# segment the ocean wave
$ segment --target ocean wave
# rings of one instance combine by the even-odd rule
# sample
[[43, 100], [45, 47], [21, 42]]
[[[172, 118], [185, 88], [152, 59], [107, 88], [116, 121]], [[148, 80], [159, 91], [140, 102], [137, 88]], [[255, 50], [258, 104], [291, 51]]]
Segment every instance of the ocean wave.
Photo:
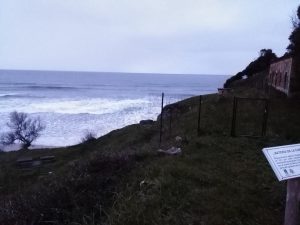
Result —
[[[25, 112], [30, 114], [31, 117], [39, 116], [46, 126], [45, 130], [35, 144], [56, 146], [55, 145], [61, 146], [77, 144], [83, 135], [85, 130], [92, 130], [99, 136], [106, 134], [112, 130], [120, 128], [130, 124], [137, 123], [141, 120], [146, 119], [155, 119], [160, 111], [160, 98], [146, 97], [145, 98], [127, 99], [94, 98], [78, 99], [44, 99], [40, 101], [33, 102], [13, 101], [9, 101], [9, 109], [6, 108], [5, 112], [0, 112], [1, 119], [0, 122], [0, 133], [5, 131], [4, 128], [6, 128], [5, 124], [8, 119], [10, 112], [14, 110]], [[0, 103], [0, 108], [2, 108]]]
[[152, 101], [148, 99], [113, 99], [98, 98], [94, 99], [64, 100], [55, 100], [39, 102], [31, 103], [27, 105], [22, 107], [22, 111], [30, 113], [49, 113], [72, 114], [108, 114], [125, 111], [126, 112], [140, 109], [146, 107], [151, 107]]
[[0, 92], [0, 97], [13, 96], [15, 96], [19, 94], [13, 93], [5, 93], [1, 94]]
[[0, 99], [4, 99], [19, 98], [25, 98], [25, 99], [29, 98], [33, 99], [31, 98], [44, 98], [41, 96], [34, 96], [30, 95], [14, 94], [0, 94]]
[[36, 83], [30, 82], [0, 82], [0, 85], [4, 85], [15, 86], [23, 85], [21, 86], [28, 85], [36, 85]]
[[51, 86], [35, 85], [29, 85], [27, 86], [23, 86], [23, 88], [35, 90], [71, 90], [82, 89], [78, 87], [60, 86]]

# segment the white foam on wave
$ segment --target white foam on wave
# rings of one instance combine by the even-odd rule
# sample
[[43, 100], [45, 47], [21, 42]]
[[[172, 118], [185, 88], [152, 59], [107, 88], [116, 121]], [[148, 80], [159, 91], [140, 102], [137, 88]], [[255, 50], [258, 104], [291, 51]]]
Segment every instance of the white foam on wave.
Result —
[[18, 96], [20, 94], [14, 93], [0, 93], [0, 97], [14, 96]]
[[97, 135], [97, 137], [104, 135], [113, 130], [118, 129], [131, 124], [139, 123], [140, 120], [147, 119], [153, 119], [155, 120], [160, 110], [159, 104], [151, 107], [141, 107], [136, 110], [122, 110], [109, 114], [63, 114], [52, 113], [42, 114], [40, 116], [42, 120], [46, 121], [46, 129], [41, 137], [37, 140], [36, 144], [40, 145], [61, 146], [71, 145], [78, 144], [84, 135], [87, 130], [91, 131]]
[[95, 114], [101, 114], [112, 113], [124, 110], [130, 108], [136, 108], [151, 104], [151, 99], [144, 98], [142, 99], [119, 99], [97, 98], [90, 99], [76, 99], [78, 100], [70, 99], [50, 99], [35, 101], [21, 101], [17, 99], [13, 101], [0, 103], [3, 106], [1, 112], [21, 111], [27, 113], [49, 113], [76, 114], [84, 113]]
[[34, 103], [30, 104], [27, 111], [30, 113], [52, 112], [54, 113], [73, 114], [86, 113], [93, 114], [103, 114], [112, 113], [123, 110], [130, 107], [139, 107], [142, 105], [150, 103], [147, 99], [126, 99], [122, 100], [106, 99], [98, 98], [100, 99], [92, 99], [70, 100], [66, 100], [54, 101], [38, 103]]
[[[70, 100], [65, 99], [61, 100], [54, 99], [31, 102], [33, 101], [23, 102], [18, 104], [10, 102], [12, 108], [15, 110], [28, 113], [32, 116], [39, 116], [46, 126], [46, 128], [34, 144], [38, 145], [57, 146], [65, 146], [78, 144], [87, 130], [94, 132], [99, 137], [115, 129], [118, 129], [131, 124], [137, 123], [141, 120], [146, 119], [156, 119], [157, 115], [159, 114], [161, 101], [160, 97], [148, 97], [137, 99], [101, 99], [103, 98]], [[7, 108], [5, 113], [2, 109], [0, 113], [1, 118], [0, 125], [0, 133], [5, 131], [5, 124], [8, 120], [9, 110]]]

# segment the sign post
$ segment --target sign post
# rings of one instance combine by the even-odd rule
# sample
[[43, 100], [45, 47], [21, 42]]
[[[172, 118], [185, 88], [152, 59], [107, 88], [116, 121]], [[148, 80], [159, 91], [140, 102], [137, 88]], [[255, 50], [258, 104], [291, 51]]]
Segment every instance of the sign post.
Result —
[[273, 147], [269, 148], [264, 148], [263, 152], [272, 168], [279, 181], [287, 180], [287, 194], [286, 198], [285, 219], [284, 225], [300, 225], [300, 144], [296, 144], [294, 145], [290, 145]]
[[298, 178], [294, 179], [292, 179], [287, 181], [287, 195], [286, 199], [285, 218], [285, 224], [283, 225], [299, 225], [300, 223], [300, 212], [299, 208], [300, 198], [300, 179]]

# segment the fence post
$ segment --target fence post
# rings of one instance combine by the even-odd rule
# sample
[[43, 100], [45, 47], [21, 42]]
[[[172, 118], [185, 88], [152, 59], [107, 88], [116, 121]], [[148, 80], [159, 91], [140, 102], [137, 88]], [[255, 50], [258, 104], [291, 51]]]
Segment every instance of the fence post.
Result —
[[202, 95], [200, 95], [199, 98], [199, 104], [198, 113], [198, 117], [197, 132], [198, 136], [200, 136], [200, 129], [201, 115], [202, 101]]
[[265, 108], [263, 118], [262, 134], [262, 136], [266, 136], [267, 124], [268, 117], [269, 111], [269, 100], [265, 100]]
[[169, 113], [169, 136], [171, 136], [172, 132], [172, 111], [173, 111], [171, 107], [170, 106]]
[[164, 97], [164, 93], [162, 93], [161, 108], [160, 124], [160, 135], [159, 142], [159, 146], [161, 146], [162, 136], [163, 121], [163, 111]]
[[237, 103], [237, 99], [238, 98], [234, 97], [233, 104], [232, 120], [231, 131], [231, 136], [234, 137], [236, 136], [236, 130], [235, 132], [236, 124], [236, 115]]

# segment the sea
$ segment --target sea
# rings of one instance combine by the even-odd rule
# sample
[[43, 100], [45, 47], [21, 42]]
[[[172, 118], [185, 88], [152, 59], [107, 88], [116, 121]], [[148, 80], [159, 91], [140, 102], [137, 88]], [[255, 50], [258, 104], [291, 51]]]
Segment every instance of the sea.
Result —
[[161, 99], [162, 91], [165, 95], [164, 104], [169, 104], [192, 96], [217, 92], [217, 88], [222, 86], [228, 76], [220, 75], [196, 75], [174, 74], [150, 74], [128, 73], [82, 72], [42, 71], [0, 70], [0, 134], [8, 131], [9, 113], [15, 111], [27, 113], [32, 118], [39, 117], [46, 127], [38, 139], [33, 144], [41, 146], [66, 146], [78, 144], [87, 132], [93, 133], [98, 137], [104, 135], [113, 130], [148, 119], [156, 120], [161, 110]]

